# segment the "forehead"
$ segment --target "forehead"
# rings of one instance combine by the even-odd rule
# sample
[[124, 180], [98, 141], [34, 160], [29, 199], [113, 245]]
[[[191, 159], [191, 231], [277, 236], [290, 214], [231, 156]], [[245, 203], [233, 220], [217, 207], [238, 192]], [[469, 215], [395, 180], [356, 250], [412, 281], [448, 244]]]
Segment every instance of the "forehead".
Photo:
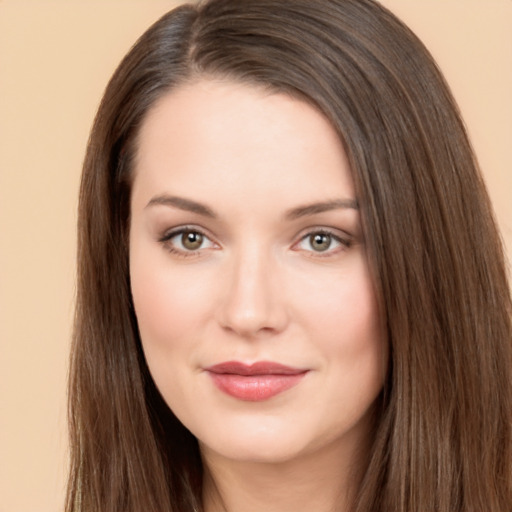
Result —
[[142, 192], [146, 195], [153, 193], [194, 194], [198, 199], [208, 200], [213, 197], [227, 198], [242, 192], [262, 193], [268, 197], [275, 196], [285, 200], [285, 193], [302, 202], [339, 196], [353, 196], [351, 173], [341, 141], [327, 119], [308, 103], [289, 96], [234, 82], [203, 80], [184, 85], [162, 97], [148, 113], [139, 134], [135, 164], [134, 194]]

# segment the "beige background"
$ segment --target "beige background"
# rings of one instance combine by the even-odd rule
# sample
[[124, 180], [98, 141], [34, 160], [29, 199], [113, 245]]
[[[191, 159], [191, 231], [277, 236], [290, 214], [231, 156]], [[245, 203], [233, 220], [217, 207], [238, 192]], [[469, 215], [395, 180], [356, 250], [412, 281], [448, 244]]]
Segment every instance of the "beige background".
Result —
[[[74, 287], [75, 213], [79, 175], [88, 131], [104, 86], [117, 63], [143, 29], [177, 2], [158, 0], [0, 0], [0, 512], [54, 512], [62, 509], [66, 459], [65, 387]], [[444, 71], [462, 109], [478, 156], [482, 165], [508, 249], [512, 261], [512, 153], [510, 149], [512, 130], [512, 0], [383, 0], [425, 41]]]

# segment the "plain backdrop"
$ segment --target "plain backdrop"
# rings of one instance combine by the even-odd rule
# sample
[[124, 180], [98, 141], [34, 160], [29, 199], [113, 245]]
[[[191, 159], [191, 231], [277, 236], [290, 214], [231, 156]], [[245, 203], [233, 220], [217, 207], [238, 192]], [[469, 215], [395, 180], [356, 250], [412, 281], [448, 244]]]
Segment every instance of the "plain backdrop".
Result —
[[[63, 509], [66, 465], [66, 376], [74, 298], [75, 230], [78, 181], [89, 129], [103, 90], [117, 63], [144, 29], [179, 1], [164, 0], [0, 0], [0, 512], [55, 512]], [[508, 250], [509, 262], [512, 258], [512, 136], [512, 0], [383, 0], [383, 4], [400, 16], [422, 39], [438, 61], [460, 105], [485, 176]]]

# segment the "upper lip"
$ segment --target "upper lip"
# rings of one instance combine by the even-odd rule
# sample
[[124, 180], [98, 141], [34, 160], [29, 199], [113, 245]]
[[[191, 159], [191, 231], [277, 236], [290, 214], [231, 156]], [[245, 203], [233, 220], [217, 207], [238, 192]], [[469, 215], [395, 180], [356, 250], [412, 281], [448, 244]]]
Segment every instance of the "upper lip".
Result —
[[245, 376], [266, 375], [295, 375], [304, 373], [308, 370], [289, 366], [274, 362], [268, 361], [261, 361], [250, 364], [246, 364], [238, 361], [227, 361], [207, 367], [205, 370], [213, 373], [222, 374], [232, 374]]

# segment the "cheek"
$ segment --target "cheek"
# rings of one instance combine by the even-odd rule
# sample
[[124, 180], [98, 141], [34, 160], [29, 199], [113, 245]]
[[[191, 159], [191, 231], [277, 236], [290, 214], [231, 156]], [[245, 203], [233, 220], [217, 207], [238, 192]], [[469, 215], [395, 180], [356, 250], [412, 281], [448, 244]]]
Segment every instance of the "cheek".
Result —
[[208, 310], [214, 301], [212, 294], [212, 287], [207, 279], [197, 279], [197, 272], [194, 278], [186, 268], [171, 269], [168, 265], [152, 264], [150, 260], [145, 258], [142, 263], [135, 255], [131, 262], [131, 283], [133, 300], [143, 346], [147, 355], [152, 349], [158, 352], [176, 350], [186, 337], [190, 342], [190, 334], [195, 330], [199, 329], [203, 319], [208, 315]]
[[307, 323], [312, 339], [316, 340], [316, 345], [324, 354], [337, 378], [344, 382], [366, 382], [370, 387], [382, 386], [387, 367], [388, 350], [381, 323], [373, 286], [364, 259], [351, 266], [349, 271], [335, 275], [330, 279], [323, 280], [323, 287], [310, 287], [310, 293], [303, 295], [301, 308], [303, 321]]
[[309, 322], [310, 326], [324, 333], [319, 339], [332, 340], [336, 348], [345, 343], [349, 344], [354, 340], [372, 340], [380, 338], [379, 316], [373, 286], [364, 262], [356, 260], [344, 270], [340, 271], [322, 279], [302, 284], [303, 291], [295, 296], [300, 297], [302, 316]]
[[196, 382], [190, 379], [187, 369], [197, 367], [197, 351], [199, 346], [213, 300], [210, 296], [212, 288], [207, 279], [193, 279], [187, 269], [170, 269], [168, 265], [149, 264], [150, 258], [144, 258], [142, 266], [137, 258], [133, 257], [131, 264], [131, 281], [133, 301], [143, 350], [148, 367], [155, 383], [171, 409], [180, 409], [180, 404], [187, 404], [187, 399], [184, 390], [184, 382], [189, 390], [193, 390]]

